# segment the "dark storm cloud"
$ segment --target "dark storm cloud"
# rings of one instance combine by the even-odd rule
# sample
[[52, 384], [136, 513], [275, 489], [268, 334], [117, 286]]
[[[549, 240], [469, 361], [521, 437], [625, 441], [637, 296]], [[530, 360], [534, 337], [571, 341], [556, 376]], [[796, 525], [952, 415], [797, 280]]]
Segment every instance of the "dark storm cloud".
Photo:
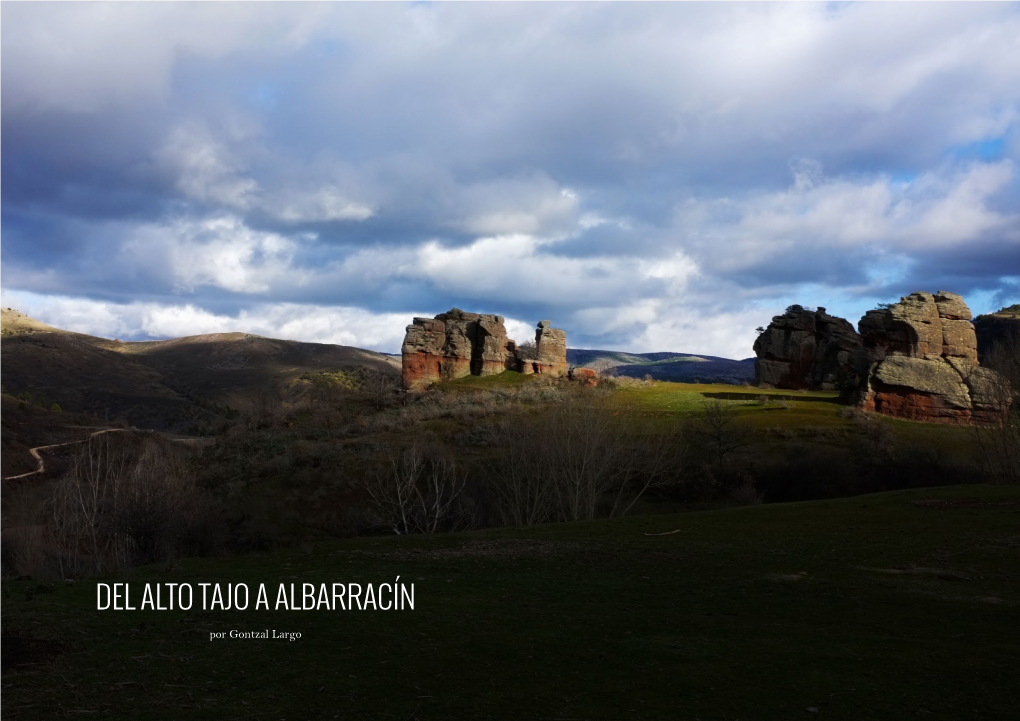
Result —
[[[5, 301], [35, 304], [59, 325], [74, 298], [125, 337], [170, 334], [188, 323], [212, 330], [235, 323], [395, 348], [405, 316], [458, 305], [528, 322], [551, 316], [580, 342], [652, 350], [677, 348], [744, 357], [757, 319], [808, 292], [833, 311], [935, 285], [992, 301], [1015, 300], [1020, 252], [1020, 60], [1014, 50], [1020, 19], [1016, 5], [364, 4], [177, 4], [97, 5], [3, 5], [3, 277]], [[362, 329], [352, 338], [319, 319], [331, 313]], [[371, 317], [394, 328], [373, 336]]]

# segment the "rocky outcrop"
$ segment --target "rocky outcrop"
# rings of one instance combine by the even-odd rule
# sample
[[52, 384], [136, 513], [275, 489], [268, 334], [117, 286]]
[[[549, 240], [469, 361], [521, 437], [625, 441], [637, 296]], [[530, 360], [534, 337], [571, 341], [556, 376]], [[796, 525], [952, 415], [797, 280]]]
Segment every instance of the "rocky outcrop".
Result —
[[534, 372], [559, 376], [566, 374], [567, 370], [567, 359], [566, 336], [563, 330], [552, 328], [550, 320], [541, 320], [538, 325], [536, 336], [537, 358], [534, 362]]
[[596, 387], [598, 384], [598, 379], [597, 372], [591, 368], [574, 368], [568, 373], [571, 380], [577, 381], [587, 387]]
[[499, 374], [507, 370], [563, 376], [566, 372], [566, 337], [564, 331], [550, 327], [550, 321], [542, 321], [536, 331], [536, 357], [525, 359], [514, 341], [507, 337], [503, 316], [468, 313], [455, 308], [434, 318], [414, 318], [412, 324], [407, 327], [402, 349], [402, 373], [404, 388], [417, 388], [470, 375], [483, 376]]
[[861, 347], [861, 339], [850, 323], [844, 319], [828, 315], [823, 307], [810, 311], [796, 305], [790, 307], [782, 316], [776, 316], [755, 342], [754, 349], [757, 359], [755, 363], [755, 378], [757, 384], [789, 389], [835, 389], [842, 377], [848, 377], [855, 352]]
[[970, 311], [962, 297], [953, 293], [940, 291], [934, 295], [923, 292], [914, 293], [889, 307], [868, 311], [858, 324], [864, 345], [855, 358], [855, 369], [860, 379], [856, 402], [865, 409], [892, 416], [917, 420], [957, 423], [996, 423], [1001, 421], [1005, 408], [1001, 399], [1001, 380], [996, 373], [978, 364], [977, 341]]
[[1020, 348], [1020, 304], [1003, 308], [994, 313], [979, 316], [973, 321], [977, 338], [977, 348], [979, 360], [982, 364], [988, 362], [990, 355], [996, 346], [1004, 347], [1008, 342], [1011, 348]]

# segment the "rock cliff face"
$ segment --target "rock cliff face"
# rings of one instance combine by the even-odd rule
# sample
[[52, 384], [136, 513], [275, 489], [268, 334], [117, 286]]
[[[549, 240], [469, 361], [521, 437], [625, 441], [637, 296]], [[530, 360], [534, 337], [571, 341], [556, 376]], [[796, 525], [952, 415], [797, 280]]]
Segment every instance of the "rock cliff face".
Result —
[[793, 306], [783, 315], [774, 317], [765, 332], [759, 336], [754, 345], [756, 355], [755, 370], [756, 383], [791, 389], [834, 389], [841, 376], [849, 376], [854, 354], [861, 346], [861, 339], [850, 323], [844, 319], [828, 315], [822, 307], [815, 311], [806, 310], [798, 306]]
[[412, 324], [407, 327], [402, 349], [402, 375], [405, 389], [417, 388], [470, 375], [482, 376], [499, 374], [506, 370], [557, 375], [566, 374], [566, 337], [562, 330], [551, 328], [549, 321], [542, 321], [536, 331], [536, 359], [524, 359], [515, 342], [508, 339], [502, 316], [468, 313], [455, 308], [434, 318], [414, 318]]
[[859, 324], [864, 346], [855, 358], [855, 368], [861, 383], [856, 400], [863, 408], [892, 416], [918, 420], [958, 423], [995, 423], [1000, 421], [1005, 409], [1000, 399], [1000, 379], [996, 373], [978, 365], [977, 341], [970, 311], [961, 296], [940, 290], [936, 295], [923, 292], [913, 293], [890, 307], [867, 312]]
[[567, 374], [566, 345], [566, 336], [563, 330], [552, 328], [550, 320], [541, 320], [536, 331], [537, 358], [533, 368], [533, 372], [561, 376]]

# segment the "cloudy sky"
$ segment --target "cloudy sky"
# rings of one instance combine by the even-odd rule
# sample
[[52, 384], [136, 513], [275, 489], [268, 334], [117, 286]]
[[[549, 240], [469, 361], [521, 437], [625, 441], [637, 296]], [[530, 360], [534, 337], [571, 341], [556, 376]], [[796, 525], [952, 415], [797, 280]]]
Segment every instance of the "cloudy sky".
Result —
[[3, 3], [2, 12], [2, 302], [60, 327], [129, 340], [231, 330], [396, 351], [410, 317], [458, 308], [503, 314], [519, 341], [542, 317], [565, 329], [572, 347], [708, 353], [740, 358], [749, 356], [755, 328], [794, 301], [857, 320], [865, 310], [916, 290], [961, 292], [978, 313], [1020, 301], [1020, 6], [1013, 4], [416, 4], [98, 4]]

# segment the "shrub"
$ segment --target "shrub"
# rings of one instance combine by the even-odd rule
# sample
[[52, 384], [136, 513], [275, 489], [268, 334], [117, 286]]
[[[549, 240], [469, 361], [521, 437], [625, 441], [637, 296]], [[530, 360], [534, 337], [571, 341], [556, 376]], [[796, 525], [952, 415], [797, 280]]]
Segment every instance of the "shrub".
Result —
[[522, 343], [517, 346], [518, 354], [521, 359], [526, 360], [536, 360], [538, 357], [537, 346], [536, 341], [530, 340]]
[[176, 449], [152, 439], [145, 440], [137, 458], [132, 460], [126, 451], [113, 447], [108, 434], [92, 437], [77, 448], [70, 470], [55, 484], [50, 504], [51, 516], [48, 524], [54, 538], [61, 577], [104, 572], [137, 564], [173, 559], [186, 543], [193, 548], [208, 546], [201, 537], [212, 528], [201, 522], [207, 518], [201, 510], [209, 506], [200, 498], [190, 469]]
[[648, 490], [682, 483], [686, 478], [686, 439], [681, 426], [664, 427], [648, 422], [623, 421], [611, 413], [605, 402], [604, 390], [583, 389], [537, 418], [518, 413], [501, 421], [498, 428], [502, 453], [490, 466], [488, 475], [496, 514], [506, 525], [522, 526], [557, 520], [588, 520], [603, 516], [624, 516]]
[[411, 533], [432, 534], [442, 531], [450, 531], [462, 526], [463, 516], [458, 513], [457, 501], [465, 486], [465, 478], [452, 456], [434, 447], [425, 448], [418, 444], [404, 450], [390, 453], [388, 467], [363, 485], [371, 500], [376, 521], [399, 534]]
[[754, 480], [751, 476], [746, 475], [742, 477], [741, 482], [732, 489], [729, 493], [729, 499], [739, 505], [757, 505], [763, 503], [764, 497], [763, 493], [756, 488]]
[[865, 415], [864, 411], [857, 407], [853, 406], [843, 406], [837, 413], [837, 415], [840, 419], [853, 421], [864, 416]]

